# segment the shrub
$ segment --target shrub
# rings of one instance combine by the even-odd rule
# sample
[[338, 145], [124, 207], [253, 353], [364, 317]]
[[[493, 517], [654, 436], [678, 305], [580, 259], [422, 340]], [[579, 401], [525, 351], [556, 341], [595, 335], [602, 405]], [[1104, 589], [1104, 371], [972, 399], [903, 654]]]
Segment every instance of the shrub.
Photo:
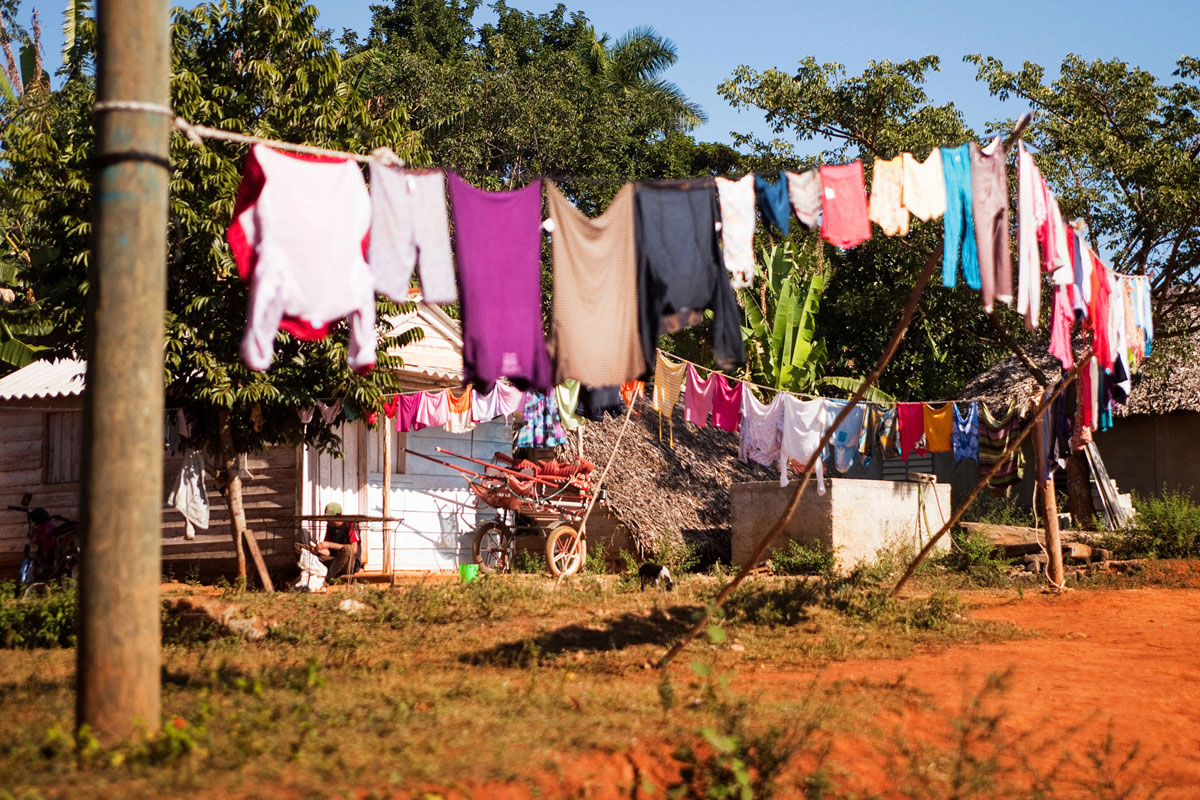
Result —
[[832, 574], [835, 562], [835, 552], [820, 543], [806, 545], [790, 539], [785, 547], [774, 550], [767, 562], [768, 567], [775, 575], [817, 575], [828, 576]]
[[999, 552], [988, 536], [979, 530], [968, 531], [957, 527], [951, 534], [951, 549], [938, 559], [938, 563], [947, 569], [965, 574], [976, 583], [987, 586], [1001, 585], [1006, 582], [1009, 563]]
[[518, 548], [513, 555], [512, 572], [528, 574], [542, 574], [549, 571], [543, 554], [531, 550]]
[[1134, 498], [1137, 514], [1123, 533], [1106, 541], [1112, 544], [1120, 557], [1187, 558], [1200, 556], [1200, 506], [1193, 502], [1188, 492], [1167, 490], [1165, 486], [1161, 497]]
[[1031, 509], [1018, 504], [1015, 498], [1009, 497], [996, 497], [986, 494], [981, 494], [972, 503], [963, 515], [963, 521], [987, 523], [998, 525], [1031, 526], [1033, 522]]
[[50, 585], [44, 594], [19, 597], [20, 587], [12, 583], [6, 583], [0, 586], [0, 648], [50, 648], [75, 646], [77, 639], [77, 621], [76, 590], [73, 582], [66, 582], [60, 585]]

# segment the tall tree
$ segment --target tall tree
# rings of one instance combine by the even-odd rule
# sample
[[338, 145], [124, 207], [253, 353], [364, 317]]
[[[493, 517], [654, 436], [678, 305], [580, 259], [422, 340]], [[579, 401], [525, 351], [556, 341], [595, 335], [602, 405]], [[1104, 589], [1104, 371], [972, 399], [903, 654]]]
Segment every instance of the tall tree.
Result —
[[[354, 374], [346, 365], [346, 330], [341, 326], [323, 341], [304, 343], [280, 333], [271, 371], [257, 374], [239, 363], [238, 347], [245, 321], [246, 292], [223, 236], [229, 223], [247, 146], [214, 140], [197, 145], [178, 135], [172, 142], [168, 294], [164, 372], [168, 407], [184, 407], [195, 420], [189, 445], [205, 449], [219, 461], [240, 562], [245, 527], [237, 455], [280, 443], [308, 444], [336, 451], [340, 445], [334, 427], [317, 415], [305, 426], [295, 411], [319, 398], [343, 398], [351, 408], [377, 409], [381, 393], [393, 386], [392, 368], [401, 362], [387, 351], [420, 335], [393, 336], [385, 318], [398, 310], [394, 304], [379, 302], [379, 368], [367, 376]], [[371, 115], [364, 99], [348, 84], [344, 60], [315, 26], [316, 9], [302, 0], [224, 0], [177, 11], [173, 23], [173, 108], [192, 122], [241, 133], [356, 152], [387, 145], [411, 162], [423, 156], [399, 111]], [[67, 66], [61, 89], [25, 103], [0, 129], [5, 219], [22, 221], [18, 252], [27, 256], [20, 271], [53, 322], [53, 332], [43, 339], [54, 353], [81, 355], [89, 254], [91, 125], [94, 80], [87, 70]], [[87, 61], [94, 44], [94, 22], [85, 16], [76, 25], [78, 58]]]

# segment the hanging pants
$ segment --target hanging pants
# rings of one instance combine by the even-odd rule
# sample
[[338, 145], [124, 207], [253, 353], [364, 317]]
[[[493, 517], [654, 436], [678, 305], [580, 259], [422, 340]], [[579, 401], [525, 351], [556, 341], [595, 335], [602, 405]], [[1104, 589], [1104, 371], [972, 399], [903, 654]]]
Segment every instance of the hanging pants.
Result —
[[956, 286], [960, 250], [964, 276], [969, 287], [978, 290], [981, 286], [972, 204], [971, 168], [968, 143], [955, 148], [941, 148], [946, 192], [946, 208], [944, 223], [943, 285], [952, 288]]

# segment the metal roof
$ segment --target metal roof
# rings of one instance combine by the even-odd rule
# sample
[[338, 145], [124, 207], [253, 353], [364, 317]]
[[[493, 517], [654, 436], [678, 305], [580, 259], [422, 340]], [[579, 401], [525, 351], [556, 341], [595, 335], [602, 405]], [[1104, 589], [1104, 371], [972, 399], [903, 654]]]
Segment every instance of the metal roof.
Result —
[[54, 361], [36, 361], [12, 374], [0, 379], [0, 401], [5, 400], [72, 397], [82, 395], [85, 383], [86, 362], [75, 360], [65, 359]]

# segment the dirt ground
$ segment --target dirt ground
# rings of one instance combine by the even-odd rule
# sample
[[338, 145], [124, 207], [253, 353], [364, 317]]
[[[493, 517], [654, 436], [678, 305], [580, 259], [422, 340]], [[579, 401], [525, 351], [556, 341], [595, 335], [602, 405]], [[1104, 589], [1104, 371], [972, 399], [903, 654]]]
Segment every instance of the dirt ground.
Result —
[[[738, 667], [733, 684], [762, 696], [800, 694], [836, 685], [839, 701], [874, 707], [868, 733], [843, 730], [830, 742], [838, 795], [899, 797], [902, 776], [912, 782], [913, 755], [879, 743], [903, 738], [940, 754], [968, 739], [955, 728], [973, 721], [979, 728], [970, 740], [977, 749], [995, 741], [995, 761], [994, 770], [1007, 774], [979, 796], [1024, 796], [1041, 791], [1052, 797], [1200, 798], [1200, 590], [1131, 589], [1118, 591], [1075, 591], [1062, 595], [1029, 594], [1019, 599], [985, 592], [967, 593], [976, 618], [1013, 623], [1037, 636], [1005, 642], [950, 646], [904, 658], [838, 661], [818, 670], [784, 668], [762, 664]], [[532, 787], [509, 784], [477, 784], [459, 796], [527, 798], [536, 796], [603, 797], [654, 796], [625, 789], [643, 780], [660, 787], [676, 779], [678, 771], [663, 765], [672, 750], [659, 742], [625, 753], [594, 753], [567, 760], [565, 771], [544, 776]], [[1003, 686], [988, 690], [989, 677], [1004, 675]]]

